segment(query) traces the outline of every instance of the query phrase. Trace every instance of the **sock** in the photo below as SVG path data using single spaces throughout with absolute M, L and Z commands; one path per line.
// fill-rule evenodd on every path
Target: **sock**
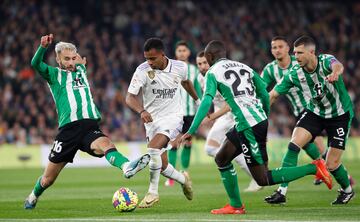
M 216 157 L 215 156 L 219 149 L 219 147 L 212 146 L 206 145 L 205 146 L 205 150 L 207 154 L 208 155 L 212 157 Z
M 45 191 L 47 187 L 43 187 L 41 184 L 41 181 L 42 175 L 37 181 L 35 185 L 32 193 L 37 197 L 38 197 Z
M 186 145 L 184 145 L 184 146 L 181 153 L 181 160 L 182 168 L 183 170 L 187 170 L 189 166 L 190 162 L 191 146 L 190 144 L 190 146 Z
M 244 155 L 242 152 L 241 154 L 239 154 L 236 158 L 235 156 L 234 161 L 248 174 L 251 178 L 252 176 L 247 165 L 245 160 Z
M 339 183 L 341 187 L 345 192 L 350 193 L 352 190 L 350 184 L 349 178 L 348 177 L 348 173 L 345 167 L 344 167 L 342 163 L 338 168 L 332 171 L 329 172 L 334 176 L 335 180 Z M 350 186 L 350 190 L 349 188 Z M 347 192 L 346 190 L 347 188 Z
M 184 184 L 185 182 L 185 176 L 174 168 L 169 162 L 168 165 L 165 170 L 162 171 L 161 174 L 166 177 L 174 180 L 180 183 L 180 184 Z
M 221 178 L 228 196 L 230 200 L 230 205 L 238 208 L 242 206 L 242 201 L 241 201 L 239 189 L 238 184 L 237 175 L 235 169 L 232 164 L 231 164 L 227 166 L 219 169 L 221 176 Z
M 175 148 L 170 148 L 172 149 L 168 150 L 168 162 L 175 167 L 176 166 L 177 158 L 177 149 Z M 172 146 L 170 144 L 170 142 L 168 146 Z
M 162 166 L 162 162 L 160 153 L 161 153 L 160 149 L 150 148 L 148 148 L 148 153 L 150 154 L 151 158 L 149 163 L 150 179 L 150 183 L 149 187 L 148 192 L 154 194 L 158 194 L 158 187 L 160 175 L 161 168 Z
M 273 170 L 269 171 L 268 175 L 269 177 L 269 185 L 271 185 L 280 183 L 289 182 L 298 179 L 307 175 L 315 175 L 316 173 L 316 166 L 313 164 L 306 164 L 306 165 L 294 167 L 287 167 L 277 168 Z
M 328 154 L 328 149 L 326 149 L 322 155 L 321 153 L 322 159 L 326 160 L 327 152 Z
M 284 157 L 282 163 L 282 167 L 293 167 L 297 166 L 298 161 L 298 157 L 300 150 L 300 148 L 295 144 L 291 142 L 290 142 L 288 146 L 288 148 L 287 152 Z M 280 194 L 286 195 L 288 184 L 289 183 L 281 183 L 278 190 L 282 193 Z
M 121 169 L 124 163 L 129 162 L 129 160 L 124 156 L 120 153 L 118 152 L 116 148 L 109 148 L 105 153 L 105 157 L 110 164 Z
M 308 144 L 303 148 L 308 155 L 309 156 L 314 160 L 321 158 L 321 155 L 317 147 L 314 143 L 310 143 Z

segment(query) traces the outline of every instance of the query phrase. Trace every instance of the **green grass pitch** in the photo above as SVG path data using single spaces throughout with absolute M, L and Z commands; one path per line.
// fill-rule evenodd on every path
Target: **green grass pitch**
M 267 187 L 256 193 L 240 193 L 247 210 L 247 215 L 213 215 L 209 213 L 211 209 L 221 207 L 227 203 L 227 198 L 217 170 L 214 163 L 206 165 L 194 165 L 189 169 L 193 181 L 194 195 L 193 201 L 187 201 L 183 195 L 179 185 L 170 188 L 164 186 L 164 178 L 161 178 L 159 187 L 160 195 L 160 203 L 151 209 L 137 209 L 133 212 L 127 213 L 119 213 L 113 209 L 111 201 L 113 193 L 121 186 L 129 187 L 138 193 L 140 201 L 147 191 L 148 183 L 148 168 L 129 180 L 123 178 L 120 171 L 114 168 L 85 168 L 81 169 L 69 168 L 64 169 L 56 182 L 52 187 L 45 191 L 34 210 L 23 210 L 23 201 L 31 190 L 38 176 L 42 173 L 42 169 L 26 169 L 0 170 L 0 221 L 113 221 L 243 221 L 257 221 L 261 220 L 282 221 L 360 221 L 360 199 L 356 196 L 348 205 L 334 207 L 329 204 L 337 195 L 338 184 L 330 192 L 325 185 L 316 186 L 312 185 L 313 177 L 308 176 L 290 184 L 286 206 L 271 206 L 263 202 L 264 197 L 272 193 L 278 186 Z M 360 182 L 359 162 L 346 160 L 345 165 L 356 181 Z M 245 189 L 250 180 L 241 169 L 237 169 L 240 189 Z M 272 163 L 270 167 L 277 167 L 281 163 Z

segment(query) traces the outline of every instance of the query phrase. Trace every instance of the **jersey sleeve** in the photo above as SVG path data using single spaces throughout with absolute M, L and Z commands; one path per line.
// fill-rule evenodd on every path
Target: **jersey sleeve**
M 141 70 L 136 70 L 131 80 L 130 84 L 128 88 L 128 92 L 135 95 L 139 95 L 138 94 L 141 88 L 145 86 L 146 81 L 146 77 L 143 72 L 139 71 Z
M 331 67 L 333 63 L 335 63 L 340 62 L 332 55 L 327 54 L 327 56 L 326 54 L 324 59 L 323 66 L 323 67 L 326 72 L 326 74 L 330 74 L 332 71 L 332 67 Z
M 206 79 L 205 83 L 204 96 L 207 95 L 211 96 L 213 98 L 215 97 L 217 89 L 217 81 L 214 74 L 210 72 L 206 74 Z
M 254 71 L 253 72 L 253 80 L 256 90 L 256 94 L 262 102 L 264 111 L 268 114 L 269 114 L 270 108 L 270 104 L 269 95 L 266 89 L 267 84 L 265 82 L 259 75 L 259 74 Z
M 46 51 L 46 48 L 44 48 L 41 46 L 40 45 L 31 61 L 31 66 L 50 84 L 51 84 L 56 80 L 58 73 L 56 68 L 48 65 L 47 64 L 43 62 L 43 58 Z
M 274 87 L 274 90 L 281 95 L 285 94 L 294 86 L 293 82 L 292 82 L 290 77 L 292 72 L 291 72 L 288 74 L 284 75 L 284 76 L 281 82 Z
M 196 78 L 194 80 L 194 87 L 197 94 L 200 99 L 202 98 L 202 88 L 200 83 L 198 77 L 200 74 L 197 74 Z
M 86 74 L 86 69 L 85 65 L 81 64 L 76 64 L 76 68 L 80 70 L 84 73 Z
M 271 76 L 270 67 L 267 65 L 263 70 L 261 74 L 261 76 L 262 80 L 263 78 L 265 85 L 266 83 L 265 88 L 267 87 L 271 84 L 275 82 L 275 80 L 273 76 L 272 74 Z

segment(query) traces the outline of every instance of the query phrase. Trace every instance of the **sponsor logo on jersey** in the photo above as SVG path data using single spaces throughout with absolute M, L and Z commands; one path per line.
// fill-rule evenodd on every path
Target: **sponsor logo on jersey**
M 77 89 L 84 88 L 87 86 L 84 83 L 84 81 L 81 75 L 81 74 L 78 73 L 76 77 L 73 81 L 72 86 L 73 84 L 73 89 Z
M 153 94 L 156 95 L 156 99 L 172 99 L 174 96 L 177 90 L 177 88 L 172 88 L 170 89 L 152 89 Z

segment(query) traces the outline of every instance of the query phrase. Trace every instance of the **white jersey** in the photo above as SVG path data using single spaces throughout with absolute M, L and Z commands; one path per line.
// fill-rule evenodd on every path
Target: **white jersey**
M 214 108 L 214 112 L 215 112 L 221 109 L 226 103 L 222 96 L 221 96 L 219 92 L 217 92 L 213 100 Z M 205 85 L 205 78 L 202 74 L 198 75 L 197 79 L 203 91 L 204 91 Z M 231 112 L 226 113 L 229 114 L 231 114 Z
M 144 109 L 148 111 L 154 120 L 172 115 L 183 116 L 182 102 L 181 100 L 180 89 L 182 86 L 180 82 L 187 79 L 187 65 L 185 62 L 169 59 L 168 60 L 168 66 L 163 70 L 154 70 L 145 62 L 138 66 L 133 76 L 128 89 L 128 92 L 137 96 L 142 87 L 143 93 L 143 97 Z

